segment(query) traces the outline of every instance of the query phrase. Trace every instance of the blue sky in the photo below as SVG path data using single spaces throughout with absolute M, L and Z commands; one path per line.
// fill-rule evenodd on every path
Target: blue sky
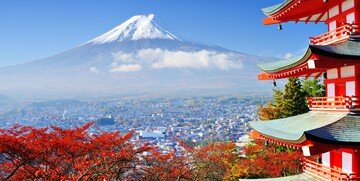
M 1 0 L 0 5 L 0 66 L 7 66 L 31 61 L 57 54 L 82 44 L 104 33 L 135 15 L 155 13 L 154 21 L 162 27 L 182 39 L 213 45 L 217 45 L 240 52 L 262 56 L 281 57 L 298 54 L 308 46 L 308 37 L 319 35 L 327 30 L 324 24 L 315 25 L 311 23 L 307 24 L 301 23 L 296 24 L 290 23 L 283 24 L 283 31 L 278 31 L 276 25 L 264 26 L 261 21 L 265 16 L 260 9 L 283 1 L 281 0 L 266 1 L 262 0 L 141 0 L 60 0 L 55 1 L 41 0 L 30 0 L 26 1 L 16 0 Z

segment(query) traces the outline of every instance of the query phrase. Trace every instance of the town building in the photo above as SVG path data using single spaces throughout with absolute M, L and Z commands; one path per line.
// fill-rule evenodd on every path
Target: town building
M 251 122 L 251 126 L 267 141 L 295 148 L 302 149 L 305 156 L 319 156 L 316 162 L 304 160 L 303 167 L 305 173 L 321 180 L 349 180 L 360 179 L 360 53 L 360 0 L 286 0 L 282 3 L 262 9 L 267 17 L 263 19 L 263 24 L 276 24 L 282 29 L 281 23 L 292 22 L 312 23 L 316 24 L 322 22 L 329 26 L 326 33 L 315 37 L 310 37 L 310 43 L 304 55 L 286 60 L 262 64 L 258 67 L 264 72 L 258 75 L 258 80 L 273 80 L 292 77 L 314 78 L 323 77 L 326 88 L 326 97 L 314 97 L 308 99 L 310 111 L 307 113 L 287 118 L 269 121 Z

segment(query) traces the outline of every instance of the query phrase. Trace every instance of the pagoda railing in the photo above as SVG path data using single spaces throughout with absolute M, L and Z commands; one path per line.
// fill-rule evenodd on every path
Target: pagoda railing
M 332 31 L 330 31 L 315 37 L 309 37 L 310 39 L 310 43 L 314 45 L 326 45 L 343 41 L 347 40 L 350 36 L 350 35 L 353 31 L 354 27 L 357 27 L 357 25 L 353 24 L 344 24 L 343 26 L 339 27 Z
M 305 159 L 304 160 L 302 164 L 303 164 L 303 171 L 309 175 L 310 175 L 322 180 L 338 180 L 342 181 L 355 180 L 360 180 L 360 174 L 354 173 L 348 173 L 342 172 L 342 170 L 335 169 L 319 163 Z
M 312 97 L 308 98 L 308 103 L 310 110 L 334 110 L 353 111 L 360 111 L 360 97 L 356 96 L 337 96 L 333 97 Z

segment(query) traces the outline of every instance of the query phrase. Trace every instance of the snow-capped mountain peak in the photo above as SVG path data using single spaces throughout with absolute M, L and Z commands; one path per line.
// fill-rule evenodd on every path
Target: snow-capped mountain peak
M 124 40 L 128 40 L 151 39 L 160 39 L 181 40 L 169 32 L 159 26 L 153 22 L 154 14 L 150 14 L 148 15 L 137 15 L 132 17 L 120 25 L 114 28 L 108 32 L 90 41 L 90 43 L 98 44 L 102 44 L 114 42 L 119 42 Z

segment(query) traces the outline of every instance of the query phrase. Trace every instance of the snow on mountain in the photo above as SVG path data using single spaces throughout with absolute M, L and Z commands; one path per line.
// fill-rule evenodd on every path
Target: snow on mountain
M 106 33 L 90 41 L 92 43 L 97 44 L 101 44 L 115 42 L 119 42 L 124 40 L 128 40 L 151 39 L 161 39 L 180 40 L 175 36 L 163 29 L 153 22 L 154 15 L 152 14 L 146 16 L 142 15 L 137 15 L 130 18 L 130 19 L 118 26 Z
M 267 90 L 271 91 L 271 83 L 256 81 L 259 70 L 255 64 L 274 60 L 273 59 L 240 53 L 216 46 L 205 45 L 181 40 L 169 32 L 160 27 L 153 21 L 154 15 L 150 14 L 146 16 L 142 15 L 134 16 L 125 22 L 106 33 L 80 46 L 56 55 L 24 64 L 0 68 L 0 92 L 12 97 L 18 97 L 26 98 L 31 95 L 35 97 L 70 98 L 81 96 L 97 96 L 160 93 L 166 93 L 205 92 L 209 90 L 216 92 L 222 91 L 227 92 L 245 91 L 253 93 Z M 269 88 L 264 89 L 263 83 Z

